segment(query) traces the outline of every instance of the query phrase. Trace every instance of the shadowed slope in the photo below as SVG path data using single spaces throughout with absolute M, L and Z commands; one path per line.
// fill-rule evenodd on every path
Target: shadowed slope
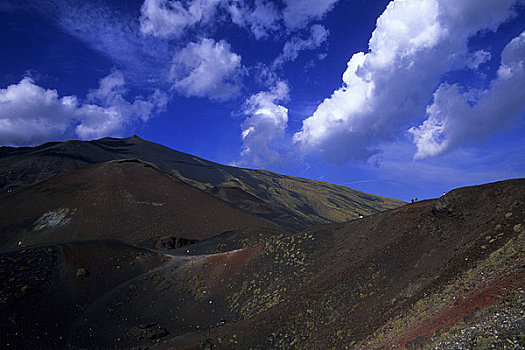
M 1 201 L 0 220 L 0 248 L 15 247 L 19 239 L 26 244 L 67 240 L 104 238 L 119 239 L 129 243 L 136 244 L 162 236 L 172 236 L 189 239 L 202 240 L 229 230 L 252 230 L 262 232 L 279 229 L 276 225 L 238 209 L 219 199 L 168 176 L 151 165 L 138 160 L 122 160 L 108 162 L 69 171 L 13 193 L 4 194 Z
M 35 147 L 16 148 L 4 147 L 0 148 L 0 191 L 14 191 L 35 182 L 74 168 L 111 160 L 120 159 L 136 158 L 155 164 L 160 170 L 193 186 L 212 193 L 238 207 L 291 229 L 298 230 L 316 224 L 340 222 L 356 218 L 361 214 L 367 215 L 400 206 L 403 202 L 352 190 L 346 187 L 327 183 L 273 173 L 268 171 L 243 169 L 218 164 L 153 143 L 134 136 L 126 139 L 106 138 L 89 142 L 71 141 L 60 143 L 50 143 Z
M 2 330 L 0 337 L 1 347 L 5 349 L 64 349 L 71 340 L 69 332 L 71 325 L 84 310 L 101 297 L 124 282 L 142 275 L 166 263 L 169 259 L 159 254 L 118 242 L 107 240 L 38 246 L 0 253 L 0 323 Z M 97 336 L 88 330 L 85 335 L 89 340 Z M 90 323 L 99 323 L 96 319 Z

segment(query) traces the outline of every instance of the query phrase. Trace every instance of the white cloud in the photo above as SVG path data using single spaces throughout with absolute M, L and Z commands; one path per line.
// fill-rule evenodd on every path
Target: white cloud
M 280 159 L 280 153 L 276 150 L 278 147 L 277 143 L 284 138 L 286 128 L 288 121 L 288 109 L 278 103 L 287 99 L 289 91 L 288 85 L 284 81 L 279 81 L 268 91 L 262 91 L 250 97 L 246 102 L 244 114 L 250 116 L 242 123 L 242 129 L 243 149 L 242 156 L 244 160 L 244 164 L 253 164 L 257 166 L 267 166 L 270 164 L 276 164 Z
M 327 39 L 329 35 L 329 31 L 321 25 L 317 24 L 312 26 L 311 30 L 310 37 L 306 39 L 302 39 L 296 36 L 291 38 L 290 40 L 285 43 L 282 53 L 274 60 L 273 65 L 275 67 L 281 66 L 284 63 L 288 61 L 294 61 L 298 56 L 300 51 L 306 50 L 310 50 L 315 49 L 321 46 Z
M 409 201 L 415 197 L 422 199 L 440 197 L 443 193 L 459 187 L 474 185 L 507 179 L 523 177 L 523 169 L 525 165 L 525 159 L 522 155 L 525 148 L 525 139 L 515 138 L 508 138 L 503 135 L 496 135 L 499 148 L 487 148 L 467 147 L 453 150 L 445 157 L 430 159 L 423 161 L 414 161 L 413 154 L 415 147 L 409 139 L 398 140 L 382 145 L 383 153 L 377 157 L 373 157 L 366 163 L 348 165 L 343 169 L 348 169 L 350 174 L 357 168 L 366 171 L 367 176 L 391 185 L 382 187 L 382 195 Z M 373 190 L 374 186 L 357 185 L 356 189 L 367 191 Z M 519 136 L 525 129 L 521 128 L 512 133 Z
M 485 138 L 518 117 L 522 116 L 525 111 L 525 91 L 524 87 L 525 77 L 525 31 L 518 37 L 513 39 L 503 50 L 501 62 L 497 76 L 491 83 L 488 89 L 481 91 L 471 90 L 463 93 L 458 85 L 442 84 L 434 94 L 434 103 L 427 108 L 428 119 L 417 128 L 411 128 L 409 131 L 413 136 L 418 149 L 415 158 L 425 158 L 438 155 L 469 142 Z
M 285 0 L 286 6 L 283 12 L 285 26 L 292 30 L 303 28 L 313 19 L 320 19 L 328 12 L 333 9 L 334 5 L 340 0 Z
M 160 112 L 167 106 L 167 95 L 157 90 L 145 100 L 141 98 L 137 98 L 131 103 L 126 100 L 123 96 L 126 92 L 124 79 L 123 75 L 118 70 L 101 79 L 99 88 L 91 91 L 87 96 L 87 103 L 79 106 L 75 114 L 76 118 L 80 120 L 80 124 L 75 127 L 75 133 L 82 139 L 88 139 L 97 138 L 110 135 L 119 135 L 123 133 L 127 127 L 138 121 L 147 122 L 151 116 Z
M 259 0 L 256 0 L 252 8 L 243 1 L 235 0 L 227 5 L 227 9 L 231 16 L 232 22 L 242 27 L 249 27 L 251 31 L 257 39 L 266 38 L 268 34 L 279 29 L 279 22 L 281 18 L 281 15 L 275 5 L 271 2 Z
M 241 27 L 249 29 L 254 35 L 256 39 L 263 39 L 285 27 L 291 32 L 304 28 L 313 20 L 320 19 L 333 8 L 339 0 L 286 0 L 282 1 L 262 0 L 247 1 L 241 0 L 145 0 L 141 8 L 140 27 L 142 33 L 163 38 L 178 38 L 191 28 L 199 28 L 219 21 L 225 18 L 229 17 L 233 23 Z M 281 11 L 283 2 L 285 6 Z
M 30 78 L 26 77 L 19 82 L 0 90 L 0 143 L 11 145 L 32 145 L 46 141 L 70 138 L 75 136 L 84 139 L 106 136 L 119 135 L 124 132 L 126 127 L 139 120 L 145 121 L 153 114 L 163 109 L 167 101 L 165 94 L 157 91 L 146 100 L 138 98 L 132 103 L 127 102 L 122 95 L 125 91 L 123 78 L 121 72 L 115 71 L 105 78 L 101 80 L 99 89 L 93 91 L 88 95 L 86 103 L 81 103 L 76 96 L 68 96 L 60 97 L 57 91 L 40 87 Z
M 197 24 L 201 22 L 205 23 L 210 21 L 214 17 L 217 10 L 217 6 L 224 0 L 194 0 L 186 2 L 171 0 L 145 0 L 141 8 L 140 28 L 143 33 L 161 37 L 180 36 L 186 28 Z
M 474 70 L 478 68 L 481 64 L 488 62 L 491 58 L 491 53 L 483 50 L 479 50 L 469 55 L 467 63 L 467 67 Z
M 56 90 L 46 90 L 34 84 L 31 78 L 26 77 L 17 84 L 10 85 L 5 89 L 0 89 L 0 143 L 6 145 L 18 145 L 35 144 L 43 140 L 51 140 L 67 133 L 72 128 L 71 121 L 77 106 L 77 99 L 73 96 L 59 97 Z
M 424 115 L 426 105 L 439 85 L 442 75 L 450 70 L 464 68 L 469 65 L 468 41 L 471 37 L 483 30 L 494 30 L 503 22 L 513 15 L 512 8 L 516 0 L 507 0 L 480 2 L 476 0 L 453 2 L 442 0 L 397 0 L 391 2 L 377 21 L 377 25 L 370 40 L 368 53 L 359 52 L 353 55 L 343 76 L 343 85 L 321 104 L 310 118 L 304 119 L 301 131 L 295 134 L 294 139 L 305 151 L 321 151 L 330 161 L 342 163 L 351 159 L 363 160 L 378 152 L 377 147 L 380 142 L 392 140 L 406 125 Z
M 241 56 L 231 52 L 230 45 L 224 41 L 215 42 L 213 39 L 203 39 L 199 42 L 189 44 L 174 56 L 170 77 L 174 89 L 187 96 L 206 97 L 217 100 L 226 100 L 239 95 L 241 83 L 242 78 L 245 73 L 245 69 L 241 64 Z
M 219 19 L 221 15 L 229 15 L 233 23 L 241 27 L 249 28 L 257 39 L 265 38 L 269 33 L 278 29 L 282 16 L 273 2 L 265 0 L 255 0 L 252 5 L 240 0 L 194 0 L 186 1 L 164 0 L 145 0 L 141 9 L 140 26 L 142 33 L 164 38 L 178 38 L 188 29 L 209 24 Z
M 95 90 L 92 90 L 88 93 L 87 98 L 88 101 L 93 102 L 99 101 L 106 105 L 111 105 L 114 100 L 122 99 L 122 95 L 126 92 L 125 88 L 125 84 L 124 77 L 120 71 L 114 71 L 99 81 L 99 88 Z

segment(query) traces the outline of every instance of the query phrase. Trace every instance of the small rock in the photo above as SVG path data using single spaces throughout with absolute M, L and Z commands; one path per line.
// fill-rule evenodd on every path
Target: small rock
M 428 343 L 428 339 L 427 338 L 422 336 L 418 336 L 412 341 L 406 344 L 407 348 L 415 350 L 416 349 L 422 349 Z
M 206 340 L 200 344 L 200 350 L 213 350 L 215 347 L 212 341 L 212 339 L 208 339 Z
M 137 340 L 143 340 L 147 339 L 152 340 L 159 339 L 169 334 L 169 332 L 165 329 L 156 324 L 150 323 L 152 324 L 142 324 L 139 326 L 131 328 L 127 333 L 128 337 Z

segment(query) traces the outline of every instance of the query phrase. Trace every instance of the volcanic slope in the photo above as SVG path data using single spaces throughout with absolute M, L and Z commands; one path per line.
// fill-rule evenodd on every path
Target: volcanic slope
M 356 218 L 360 215 L 368 215 L 403 205 L 404 202 L 356 191 L 343 186 L 278 174 L 269 171 L 245 169 L 221 165 L 150 142 L 143 140 L 136 136 L 124 139 L 106 138 L 93 141 L 73 141 L 45 144 L 35 147 L 0 147 L 0 192 L 14 192 L 28 185 L 68 170 L 88 165 L 111 160 L 136 158 L 152 163 L 164 172 L 195 187 L 208 192 L 244 210 L 296 231 L 318 224 L 342 222 Z
M 210 256 L 195 265 L 192 271 L 199 272 L 197 282 L 206 292 L 206 298 L 226 300 L 225 311 L 233 314 L 231 322 L 207 332 L 196 332 L 173 338 L 163 348 L 180 348 L 197 349 L 195 342 L 211 343 L 219 348 L 345 348 L 416 348 L 420 346 L 449 348 L 458 341 L 458 348 L 470 348 L 484 344 L 512 344 L 516 349 L 525 347 L 525 322 L 523 312 L 525 305 L 525 179 L 520 179 L 454 190 L 439 199 L 424 201 L 347 223 L 322 226 L 255 247 L 225 255 Z M 235 261 L 237 268 L 226 279 L 220 271 L 222 261 L 229 266 Z M 472 333 L 466 339 L 454 340 L 456 335 L 468 331 Z M 204 319 L 200 327 L 206 329 L 213 324 Z M 196 299 L 202 296 L 197 291 Z
M 189 243 L 211 237 L 227 231 L 240 231 L 246 234 L 270 234 L 284 231 L 269 221 L 240 210 L 208 193 L 199 190 L 161 172 L 152 165 L 139 160 L 116 160 L 89 166 L 69 171 L 1 196 L 0 213 L 0 248 L 5 249 L 16 247 L 18 240 L 27 245 L 40 243 L 92 239 L 116 239 L 132 244 L 154 244 L 156 239 L 162 238 L 185 239 Z
M 419 348 L 482 348 L 487 344 L 518 349 L 525 346 L 525 204 L 525 178 L 454 190 L 437 199 L 420 202 L 345 223 L 317 226 L 296 234 L 270 238 L 262 244 L 240 244 L 239 249 L 223 252 L 213 238 L 197 243 L 190 256 L 183 250 L 175 250 L 153 269 L 133 276 L 118 285 L 101 288 L 105 293 L 96 295 L 73 312 L 67 325 L 43 312 L 54 300 L 44 296 L 53 278 L 33 284 L 40 272 L 33 271 L 28 262 L 40 247 L 28 249 L 29 255 L 21 250 L 1 253 L 0 259 L 11 264 L 0 274 L 0 283 L 10 286 L 8 295 L 1 295 L 11 305 L 22 304 L 36 305 L 29 319 L 45 319 L 48 324 L 60 323 L 56 331 L 49 330 L 42 324 L 32 325 L 22 338 L 11 334 L 21 328 L 6 327 L 8 340 L 19 348 L 29 347 L 39 330 L 45 331 L 49 342 L 75 348 L 85 347 L 175 349 L 270 349 L 342 349 Z M 76 278 L 78 264 L 65 275 L 72 284 L 68 288 L 89 280 L 92 289 L 97 289 L 99 281 L 94 275 Z M 130 266 L 127 258 L 107 263 L 107 269 L 117 276 L 124 263 Z M 21 322 L 28 319 L 25 308 L 14 316 L 8 307 L 9 318 L 1 322 Z
M 111 290 L 128 281 L 152 272 L 170 260 L 165 256 L 115 241 L 105 240 L 101 241 L 75 242 L 50 245 L 31 246 L 31 248 L 0 252 L 0 323 L 2 331 L 0 335 L 0 347 L 4 349 L 66 349 L 71 342 L 68 338 L 71 325 L 82 311 Z M 95 336 L 88 328 L 87 339 Z M 86 348 L 93 348 L 90 344 Z M 111 326 L 118 328 L 117 324 Z
M 207 332 L 198 331 L 172 338 L 163 348 L 179 348 L 198 349 L 196 342 L 214 344 L 218 349 L 239 348 L 280 348 L 289 349 L 352 348 L 363 349 L 436 347 L 441 348 L 482 348 L 483 344 L 507 345 L 517 349 L 525 347 L 525 225 L 525 178 L 454 190 L 439 199 L 420 202 L 351 222 L 318 227 L 256 247 L 208 257 L 197 262 L 189 269 L 198 277 L 193 284 L 201 287 L 194 294 L 196 300 L 226 300 L 224 311 L 233 321 Z M 235 274 L 228 270 L 228 277 L 222 271 L 222 262 L 235 268 Z M 208 329 L 213 323 L 203 318 L 200 328 Z M 471 332 L 465 339 L 455 339 L 464 332 Z

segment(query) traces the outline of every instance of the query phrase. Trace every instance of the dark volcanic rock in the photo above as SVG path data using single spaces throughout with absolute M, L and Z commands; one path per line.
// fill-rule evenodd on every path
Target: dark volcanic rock
M 215 347 L 211 339 L 207 339 L 207 340 L 201 343 L 200 345 L 200 349 L 203 350 L 213 350 Z
M 418 336 L 412 341 L 406 344 L 407 348 L 411 350 L 422 349 L 423 349 L 428 342 L 429 341 L 426 337 L 420 336 Z
M 156 240 L 155 244 L 155 248 L 158 249 L 162 250 L 171 249 L 176 249 L 185 246 L 193 244 L 198 242 L 198 240 L 194 239 L 189 239 L 173 236 L 165 236 L 167 237 L 162 237 Z
M 148 339 L 150 340 L 159 339 L 169 334 L 169 332 L 165 329 L 156 324 L 142 324 L 132 328 L 128 332 L 128 336 L 133 339 L 138 340 L 144 340 Z

